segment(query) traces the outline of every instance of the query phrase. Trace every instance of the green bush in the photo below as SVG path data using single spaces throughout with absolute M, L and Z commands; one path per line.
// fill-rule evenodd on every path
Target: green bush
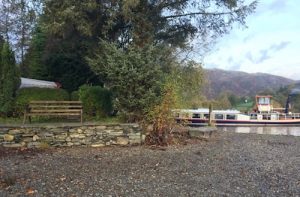
M 73 101 L 79 101 L 79 92 L 77 91 L 73 91 L 70 96 L 70 99 Z
M 90 86 L 84 85 L 79 88 L 79 97 L 83 104 L 84 113 L 88 114 L 88 115 L 100 117 L 104 117 L 108 115 L 112 112 L 113 107 L 112 106 L 112 95 L 110 91 L 100 86 Z
M 63 89 L 58 89 L 38 88 L 25 88 L 23 89 L 19 89 L 17 92 L 17 96 L 15 106 L 15 110 L 14 110 L 17 115 L 19 115 L 23 113 L 26 107 L 30 101 L 37 100 L 69 100 L 69 95 L 67 91 Z

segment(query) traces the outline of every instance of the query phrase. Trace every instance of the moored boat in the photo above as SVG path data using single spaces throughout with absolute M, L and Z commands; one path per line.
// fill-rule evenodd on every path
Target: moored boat
M 300 125 L 300 113 L 296 113 L 288 112 L 288 109 L 282 108 L 276 108 L 276 112 L 271 103 L 271 96 L 256 96 L 256 104 L 253 112 L 247 113 L 243 113 L 237 110 L 213 110 L 210 112 L 208 108 L 192 109 L 188 109 L 174 110 L 176 121 L 181 123 L 185 123 L 191 126 L 196 126 L 207 125 L 211 119 L 212 124 L 219 126 L 238 126 L 242 125 L 246 126 L 259 125 L 296 125 Z M 289 104 L 286 105 L 289 106 Z

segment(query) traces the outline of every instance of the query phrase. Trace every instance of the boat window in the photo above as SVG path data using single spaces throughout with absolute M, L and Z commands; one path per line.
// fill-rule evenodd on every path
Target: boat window
M 265 114 L 263 116 L 263 120 L 270 120 L 270 116 Z
M 259 98 L 259 99 L 258 103 L 264 105 L 265 104 L 269 105 L 270 103 L 270 98 L 266 97 L 263 97 Z
M 224 115 L 222 114 L 215 114 L 215 119 L 219 119 L 219 120 L 224 118 Z
M 231 114 L 227 114 L 226 117 L 227 120 L 235 120 L 236 118 L 236 116 Z
M 200 118 L 200 114 L 194 114 L 193 113 L 192 118 Z
M 207 119 L 209 118 L 209 114 L 204 114 L 204 118 Z
M 257 114 L 251 114 L 250 117 L 250 119 L 256 120 L 257 118 Z

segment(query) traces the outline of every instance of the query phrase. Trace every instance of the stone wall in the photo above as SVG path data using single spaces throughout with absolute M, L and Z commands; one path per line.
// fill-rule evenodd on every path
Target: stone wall
M 55 127 L 35 127 L 33 126 L 29 127 L 7 128 L 9 127 L 0 128 L 0 146 L 9 147 L 26 147 L 30 148 L 37 147 L 37 148 L 42 147 L 55 146 L 53 147 L 76 146 L 82 146 L 99 147 L 113 145 L 134 145 L 141 144 L 146 136 L 142 135 L 142 131 L 138 125 L 134 124 L 119 124 L 117 125 L 109 125 L 77 126 L 69 127 L 71 126 Z

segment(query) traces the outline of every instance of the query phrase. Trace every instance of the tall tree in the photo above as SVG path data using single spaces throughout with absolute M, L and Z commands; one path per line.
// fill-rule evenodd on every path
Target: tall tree
M 13 52 L 10 48 L 8 43 L 6 41 L 3 45 L 1 55 L 1 67 L 2 65 L 1 74 L 1 78 L 2 84 L 0 94 L 0 112 L 1 112 L 7 115 L 12 110 L 13 104 L 14 99 L 16 91 L 20 85 L 20 77 L 19 72 L 16 66 L 15 57 Z
M 19 54 L 18 54 L 20 61 L 20 67 L 21 71 L 25 76 L 27 72 L 28 72 L 23 63 L 24 61 L 25 54 L 29 46 L 29 42 L 31 38 L 32 34 L 32 31 L 34 27 L 36 19 L 36 13 L 33 6 L 33 5 L 30 3 L 35 1 L 22 0 L 18 0 L 16 4 L 17 11 L 16 16 L 17 20 L 15 24 L 15 31 L 14 29 L 15 34 L 18 38 L 15 46 L 16 46 L 17 49 Z
M 146 112 L 159 103 L 161 94 L 161 84 L 164 77 L 161 68 L 161 63 L 160 58 L 162 54 L 160 49 L 152 46 L 148 46 L 143 48 L 129 47 L 127 51 L 120 49 L 119 50 L 115 44 L 111 44 L 104 41 L 99 44 L 102 46 L 95 54 L 95 58 L 88 60 L 95 73 L 98 73 L 105 82 L 106 86 L 115 93 L 117 108 L 127 116 L 127 121 L 135 121 L 140 120 L 145 116 Z
M 11 46 L 16 52 L 17 59 L 21 66 L 22 72 L 26 73 L 26 69 L 23 64 L 24 58 L 30 42 L 32 34 L 32 30 L 33 30 L 39 15 L 42 9 L 42 0 L 0 0 L 0 35 L 4 36 Z
M 36 79 L 49 79 L 50 77 L 46 66 L 44 60 L 46 50 L 47 38 L 48 35 L 39 24 L 38 24 L 35 29 L 29 48 L 25 56 L 25 58 L 23 62 L 23 66 L 27 68 L 27 75 L 22 74 L 24 76 Z
M 5 41 L 1 35 L 0 36 L 0 102 L 2 98 L 2 96 L 1 91 L 2 93 L 3 83 L 2 76 L 3 72 L 2 57 L 2 52 L 3 46 L 5 42 Z

